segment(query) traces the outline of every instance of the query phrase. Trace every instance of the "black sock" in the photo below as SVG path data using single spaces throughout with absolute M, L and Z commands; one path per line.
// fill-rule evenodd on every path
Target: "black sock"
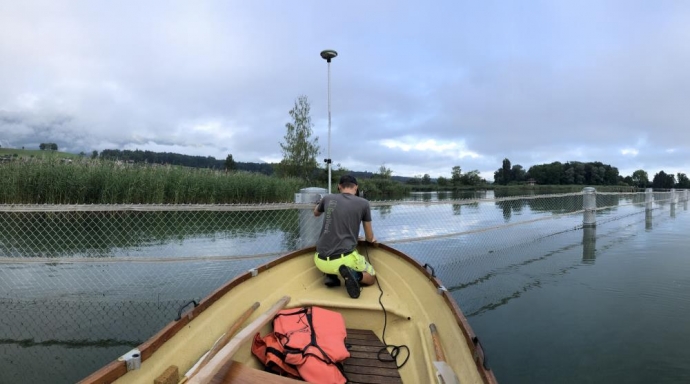
M 356 278 L 358 282 L 361 282 L 363 278 L 363 273 L 358 271 L 354 271 L 357 277 Z

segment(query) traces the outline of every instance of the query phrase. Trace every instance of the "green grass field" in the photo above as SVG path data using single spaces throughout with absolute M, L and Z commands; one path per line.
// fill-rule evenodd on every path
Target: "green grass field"
M 28 158 L 32 157 L 39 158 L 62 158 L 77 159 L 81 157 L 79 155 L 65 152 L 46 150 L 39 150 L 8 148 L 0 148 L 0 157 L 7 156 L 7 155 L 12 156 L 15 154 L 20 158 Z

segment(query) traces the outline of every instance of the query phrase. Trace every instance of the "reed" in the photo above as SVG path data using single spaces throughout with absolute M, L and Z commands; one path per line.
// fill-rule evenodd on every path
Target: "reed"
M 292 178 L 279 178 L 259 174 L 240 172 L 226 173 L 221 171 L 170 166 L 123 164 L 102 160 L 82 160 L 69 163 L 59 159 L 27 159 L 0 163 L 0 204 L 228 204 L 292 202 L 296 191 L 306 186 L 304 181 Z

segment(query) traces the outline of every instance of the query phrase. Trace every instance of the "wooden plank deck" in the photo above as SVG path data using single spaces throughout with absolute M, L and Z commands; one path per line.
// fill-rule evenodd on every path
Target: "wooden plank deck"
M 371 330 L 347 329 L 347 336 L 346 343 L 349 347 L 351 357 L 343 362 L 345 373 L 350 383 L 368 383 L 372 384 L 385 383 L 402 383 L 396 364 L 387 352 L 382 353 L 382 359 L 391 361 L 379 361 L 378 356 L 378 352 L 385 346 Z
M 352 356 L 343 362 L 343 367 L 349 383 L 358 384 L 375 384 L 402 383 L 396 364 L 387 352 L 381 354 L 382 359 L 391 361 L 379 361 L 378 352 L 385 346 L 371 330 L 347 329 L 347 336 L 346 343 Z M 211 383 L 216 384 L 227 383 L 240 384 L 261 382 L 266 383 L 298 383 L 298 381 L 248 367 L 238 362 L 232 362 L 213 378 Z

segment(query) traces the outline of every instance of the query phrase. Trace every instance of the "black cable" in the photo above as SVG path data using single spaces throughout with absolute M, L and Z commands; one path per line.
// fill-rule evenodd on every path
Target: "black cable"
M 378 301 L 383 311 L 384 317 L 384 325 L 382 333 L 382 339 L 384 347 L 380 349 L 377 355 L 378 360 L 382 362 L 394 362 L 398 369 L 405 365 L 410 356 L 410 351 L 407 345 L 390 345 L 386 342 L 385 337 L 387 322 L 387 312 L 382 302 L 383 291 L 377 277 L 376 279 L 376 283 L 379 289 L 380 293 Z M 407 351 L 407 355 L 402 363 L 398 364 L 397 360 L 398 356 L 403 349 Z M 368 254 L 368 247 L 365 247 L 365 253 L 367 260 L 373 269 L 373 265 Z M 382 355 L 384 351 L 393 359 L 388 359 L 382 358 Z M 388 351 L 389 346 L 392 350 Z

